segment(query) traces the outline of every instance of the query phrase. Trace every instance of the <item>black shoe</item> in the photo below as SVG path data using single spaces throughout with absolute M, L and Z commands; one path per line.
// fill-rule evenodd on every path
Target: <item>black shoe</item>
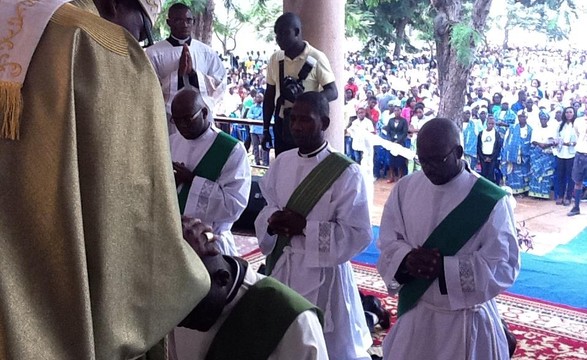
M 573 207 L 568 213 L 567 215 L 570 216 L 574 216 L 580 214 L 580 210 L 579 207 Z
M 376 297 L 372 295 L 365 295 L 361 293 L 361 300 L 365 314 L 370 330 L 373 331 L 373 328 L 377 325 L 386 330 L 390 328 L 390 313 L 382 305 L 380 300 Z
M 571 204 L 571 200 L 570 199 L 567 199 L 563 200 L 563 205 L 565 206 L 569 206 Z

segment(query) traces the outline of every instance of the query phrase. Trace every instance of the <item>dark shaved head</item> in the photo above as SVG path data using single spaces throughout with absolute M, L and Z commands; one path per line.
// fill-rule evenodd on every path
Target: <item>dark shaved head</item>
M 420 142 L 424 142 L 429 143 L 433 142 L 438 143 L 447 143 L 447 147 L 450 148 L 460 144 L 460 131 L 455 122 L 445 118 L 435 118 L 425 124 L 418 133 L 418 146 L 420 146 Z
M 462 166 L 461 158 L 463 154 L 463 149 L 460 143 L 460 130 L 454 122 L 445 118 L 435 118 L 425 124 L 419 132 L 417 140 L 417 153 L 420 163 L 425 174 L 432 183 L 436 185 L 441 185 L 448 182 L 460 173 Z
M 204 101 L 199 90 L 191 87 L 181 89 L 176 95 L 171 103 L 172 120 L 175 124 L 179 132 L 187 139 L 196 139 L 208 128 L 209 124 L 207 118 L 209 110 Z
M 275 27 L 280 26 L 284 26 L 289 27 L 294 29 L 298 29 L 301 31 L 302 26 L 300 17 L 296 14 L 291 12 L 287 12 L 278 17 L 278 18 L 275 23 Z
M 297 48 L 300 53 L 303 49 L 302 28 L 301 21 L 298 15 L 288 12 L 280 16 L 276 21 L 274 26 L 274 30 L 276 37 L 276 41 L 279 47 L 286 52 L 286 55 Z M 296 56 L 298 54 L 292 54 Z

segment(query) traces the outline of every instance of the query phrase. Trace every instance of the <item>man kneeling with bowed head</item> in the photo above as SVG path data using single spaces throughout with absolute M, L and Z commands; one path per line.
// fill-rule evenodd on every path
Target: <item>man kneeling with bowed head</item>
M 169 336 L 169 355 L 171 360 L 204 359 L 214 360 L 227 359 L 238 359 L 245 360 L 266 359 L 271 360 L 328 359 L 326 347 L 321 326 L 322 312 L 300 295 L 276 280 L 256 273 L 244 259 L 221 255 L 217 245 L 217 236 L 211 236 L 212 229 L 198 220 L 184 217 L 184 236 L 193 246 L 209 273 L 211 280 L 211 288 L 208 294 Z

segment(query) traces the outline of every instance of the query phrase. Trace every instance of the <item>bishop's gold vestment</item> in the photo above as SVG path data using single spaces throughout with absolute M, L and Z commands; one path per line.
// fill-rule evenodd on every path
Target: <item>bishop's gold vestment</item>
M 20 141 L 0 140 L 0 359 L 26 360 L 31 359 L 130 359 L 139 356 L 159 340 L 188 314 L 209 289 L 209 278 L 201 262 L 183 239 L 169 152 L 165 112 L 159 84 L 148 60 L 137 42 L 121 28 L 72 5 L 64 5 L 53 15 L 33 56 L 23 88 L 24 109 L 20 123 Z

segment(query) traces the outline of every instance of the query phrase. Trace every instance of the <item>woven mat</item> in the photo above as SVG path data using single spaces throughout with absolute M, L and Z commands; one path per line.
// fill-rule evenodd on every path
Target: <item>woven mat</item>
M 518 360 L 557 359 L 587 359 L 587 310 L 568 307 L 506 293 L 498 296 L 496 300 L 501 314 L 518 340 L 518 345 L 514 358 Z M 377 296 L 392 314 L 392 324 L 395 320 L 397 298 L 389 296 L 386 292 L 385 284 L 374 267 L 370 265 L 352 263 L 358 288 L 364 293 Z M 264 262 L 264 257 L 258 249 L 244 256 L 255 270 Z M 370 352 L 376 354 L 381 352 L 381 344 L 386 333 L 384 330 L 373 333 L 374 345 Z

